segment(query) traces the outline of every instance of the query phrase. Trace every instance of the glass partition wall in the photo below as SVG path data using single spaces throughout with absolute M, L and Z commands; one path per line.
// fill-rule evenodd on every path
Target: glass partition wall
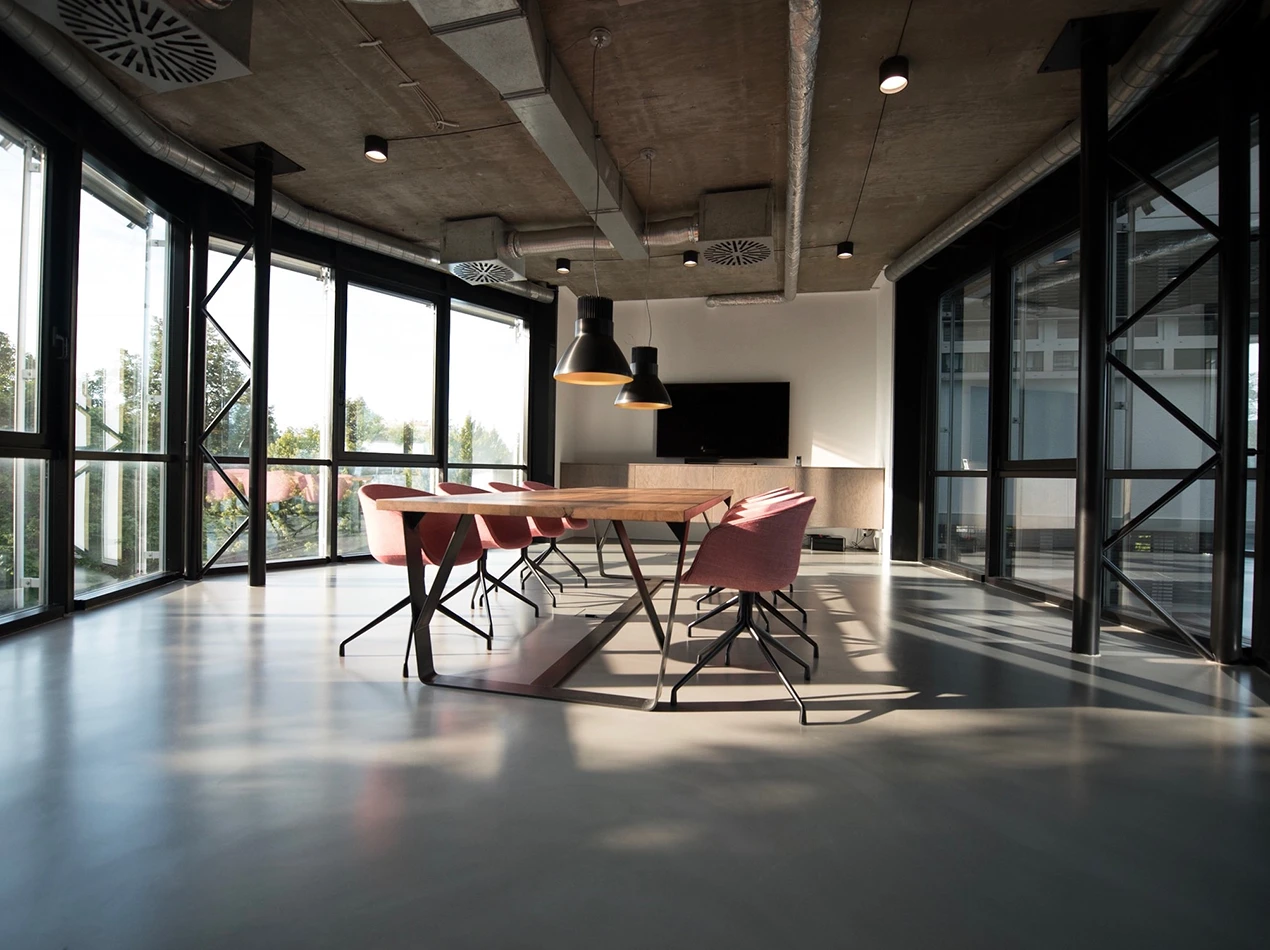
M 1108 560 L 1129 580 L 1122 583 L 1106 572 L 1104 606 L 1122 618 L 1158 628 L 1157 616 L 1131 587 L 1143 592 L 1187 633 L 1203 641 L 1209 634 L 1213 602 L 1215 471 L 1222 339 L 1219 334 L 1218 150 L 1215 141 L 1157 169 L 1116 196 L 1112 209 L 1110 344 L 1106 451 Z M 938 297 L 934 360 L 930 370 L 928 472 L 925 556 L 929 559 L 1063 603 L 1071 597 L 1074 568 L 1080 246 L 1075 231 L 1012 258 L 1001 253 L 990 268 Z M 1253 555 L 1259 539 L 1255 528 L 1256 446 L 1259 340 L 1259 151 L 1254 121 L 1251 156 L 1251 287 L 1245 597 L 1242 609 L 1245 647 L 1252 642 Z M 1008 346 L 1008 360 L 994 351 L 994 343 Z

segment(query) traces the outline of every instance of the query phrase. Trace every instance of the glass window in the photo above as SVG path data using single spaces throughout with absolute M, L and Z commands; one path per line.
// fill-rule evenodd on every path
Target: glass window
M 82 449 L 136 453 L 163 452 L 166 379 L 166 329 L 168 290 L 168 221 L 86 164 L 81 201 L 79 276 L 75 350 L 76 386 L 76 446 Z
M 1067 593 L 1072 591 L 1074 564 L 1075 478 L 1006 478 L 1005 483 L 1005 523 L 1004 572 L 1006 576 L 1040 587 Z
M 47 601 L 43 578 L 45 493 L 46 489 L 45 464 L 42 460 L 3 458 L 0 462 L 0 615 L 42 605 Z
M 987 541 L 986 523 L 987 486 L 986 476 L 936 477 L 934 558 L 961 564 L 984 572 Z
M 374 483 L 396 485 L 436 493 L 436 485 L 440 481 L 439 470 L 434 468 L 405 468 L 361 466 L 340 468 L 338 478 L 338 553 L 344 557 L 369 553 L 362 521 L 362 513 L 357 491 L 364 485 Z
M 163 570 L 165 474 L 166 464 L 161 462 L 115 461 L 90 460 L 77 462 L 74 484 L 74 502 L 75 592 L 81 594 L 144 577 Z
M 344 439 L 347 451 L 423 455 L 433 455 L 436 451 L 433 434 L 435 397 L 436 309 L 433 304 L 352 284 L 348 285 Z M 483 377 L 477 385 L 488 385 Z
M 456 303 L 451 311 L 448 415 L 449 421 L 447 456 L 449 463 L 497 465 L 525 465 L 526 457 L 529 362 L 529 337 L 522 320 Z
M 937 468 L 941 470 L 987 470 L 988 388 L 990 285 L 989 275 L 985 273 L 942 296 L 939 302 L 939 345 L 941 361 L 937 395 L 938 430 L 937 435 Z
M 38 427 L 39 343 L 45 155 L 43 147 L 16 129 L 0 121 L 0 289 L 0 398 L 0 430 L 31 432 Z
M 270 458 L 329 459 L 334 305 L 333 281 L 327 268 L 275 256 L 270 279 L 269 400 Z
M 1065 370 L 1045 371 L 1045 352 L 1054 350 L 1058 341 L 1077 337 L 1079 316 L 1079 257 L 1078 236 L 1074 234 L 1018 264 L 1013 270 L 1012 362 L 1009 457 L 1016 460 L 1076 457 L 1077 378 Z M 1041 323 L 1047 326 L 1046 332 L 1041 332 Z
M 87 162 L 82 170 L 79 264 L 75 349 L 75 443 L 77 451 L 73 489 L 74 527 L 74 589 L 78 596 L 164 571 L 167 463 L 161 458 L 165 447 L 169 249 L 169 226 L 166 218 Z M 102 456 L 114 453 L 153 455 L 155 460 L 111 460 Z

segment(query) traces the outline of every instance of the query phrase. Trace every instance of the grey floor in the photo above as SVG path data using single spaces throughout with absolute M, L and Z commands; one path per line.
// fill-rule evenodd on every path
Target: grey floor
M 1068 654 L 1064 617 L 923 567 L 885 568 L 873 557 L 816 554 L 806 557 L 798 588 L 823 654 L 807 693 L 813 724 L 804 728 L 750 646 L 739 647 L 731 669 L 708 669 L 677 712 L 645 713 L 431 689 L 401 678 L 401 622 L 362 638 L 341 662 L 335 643 L 404 592 L 401 572 L 371 564 L 271 573 L 267 589 L 250 591 L 241 575 L 170 589 L 0 641 L 0 948 L 524 948 L 773 947 L 1234 948 L 1270 946 L 1270 680 L 1258 671 L 1217 669 L 1165 640 L 1108 632 L 1096 661 Z M 497 598 L 498 650 L 485 656 L 473 637 L 448 631 L 437 638 L 442 671 L 479 670 L 533 655 L 535 641 L 581 628 L 630 593 L 619 581 L 570 594 L 535 634 L 530 611 Z M 646 694 L 657 662 L 648 625 L 632 622 L 573 681 L 578 687 Z M 694 651 L 676 629 L 670 670 L 685 670 Z M 651 573 L 669 570 L 668 548 L 642 546 Z

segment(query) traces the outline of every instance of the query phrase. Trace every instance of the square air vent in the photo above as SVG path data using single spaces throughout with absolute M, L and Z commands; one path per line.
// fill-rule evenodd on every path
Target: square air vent
M 102 58 L 152 89 L 162 92 L 247 75 L 252 11 L 252 0 L 238 0 L 223 10 L 200 9 L 187 0 L 167 0 L 161 3 L 154 0 L 18 0 L 23 5 Z
M 759 188 L 739 191 L 706 194 L 701 197 L 699 210 L 701 258 L 708 264 L 729 267 L 745 267 L 763 263 L 771 257 L 774 249 L 773 226 L 773 201 L 771 188 Z
M 449 272 L 471 284 L 495 284 L 525 279 L 524 259 L 507 254 L 502 244 L 506 226 L 496 215 L 472 219 L 447 221 L 443 223 L 441 254 L 441 262 Z

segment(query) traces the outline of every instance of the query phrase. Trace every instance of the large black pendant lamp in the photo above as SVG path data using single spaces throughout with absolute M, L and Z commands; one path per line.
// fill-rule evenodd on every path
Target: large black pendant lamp
M 658 377 L 657 348 L 652 346 L 637 346 L 632 348 L 632 357 L 630 368 L 634 375 L 631 381 L 623 385 L 615 401 L 617 407 L 626 409 L 657 410 L 670 408 L 672 404 L 668 392 Z
M 614 339 L 613 302 L 610 298 L 586 295 L 579 298 L 574 338 L 561 357 L 554 371 L 554 378 L 562 382 L 584 385 L 619 385 L 629 382 L 633 377 L 622 351 Z

